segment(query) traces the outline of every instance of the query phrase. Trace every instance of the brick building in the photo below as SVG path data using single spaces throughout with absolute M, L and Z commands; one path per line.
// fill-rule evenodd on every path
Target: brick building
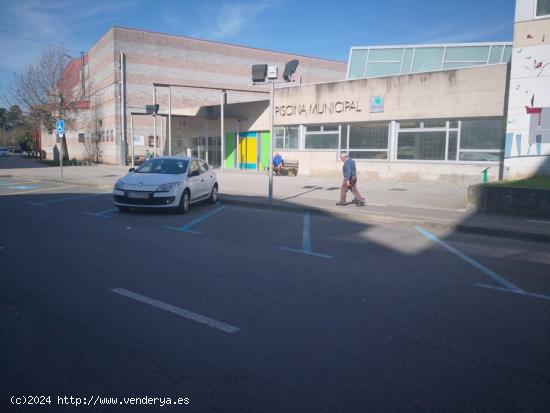
M 122 164 L 131 153 L 141 154 L 157 145 L 157 154 L 192 154 L 207 158 L 214 164 L 220 164 L 220 113 L 221 90 L 227 90 L 227 109 L 224 129 L 228 132 L 257 134 L 259 146 L 261 133 L 269 129 L 267 106 L 268 93 L 265 85 L 251 85 L 251 64 L 264 63 L 278 66 L 280 74 L 288 60 L 299 59 L 300 63 L 294 77 L 298 82 L 315 83 L 345 79 L 346 63 L 190 38 L 123 28 L 113 27 L 91 48 L 83 60 L 77 59 L 69 64 L 68 75 L 77 79 L 82 68 L 80 62 L 84 63 L 85 84 L 79 86 L 85 87 L 89 102 L 83 102 L 73 125 L 66 133 L 69 158 L 94 158 L 94 151 L 101 162 L 113 164 Z M 50 131 L 42 130 L 42 149 L 48 159 L 53 159 L 59 152 L 55 134 Z M 152 103 L 155 98 L 160 107 L 159 114 L 156 118 L 156 143 L 153 138 L 155 127 L 153 117 L 145 114 L 145 106 Z M 171 128 L 168 127 L 168 108 L 171 104 Z M 180 85 L 169 87 L 153 87 L 153 84 Z M 167 140 L 170 132 L 173 141 Z

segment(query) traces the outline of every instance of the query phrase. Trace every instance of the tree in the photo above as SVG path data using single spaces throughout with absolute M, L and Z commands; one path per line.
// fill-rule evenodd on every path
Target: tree
M 80 66 L 71 65 L 62 48 L 50 48 L 41 55 L 36 62 L 21 72 L 14 75 L 13 81 L 8 90 L 9 97 L 21 107 L 30 113 L 31 119 L 37 124 L 42 125 L 49 130 L 54 129 L 56 119 L 65 119 L 66 128 L 71 128 L 78 117 L 78 102 L 84 99 L 84 89 L 81 84 L 80 71 Z M 65 136 L 62 140 L 64 158 L 69 159 Z
M 88 129 L 91 133 L 86 134 L 84 144 L 86 155 L 86 159 L 96 163 L 100 163 L 101 159 L 102 149 L 102 137 L 103 131 L 99 113 L 96 108 L 92 113 L 91 117 L 89 121 Z
M 29 132 L 33 132 L 23 112 L 18 105 L 12 105 L 8 111 L 5 107 L 0 107 L 0 129 L 2 133 L 2 137 L 1 146 L 13 146 L 17 145 L 19 138 Z
M 30 155 L 34 157 L 36 157 L 36 147 L 34 138 L 32 132 L 26 131 L 25 132 L 19 139 L 19 143 L 21 150 L 26 152 Z

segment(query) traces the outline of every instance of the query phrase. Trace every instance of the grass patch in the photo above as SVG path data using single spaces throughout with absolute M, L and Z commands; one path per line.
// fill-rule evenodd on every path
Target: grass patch
M 550 189 L 550 177 L 534 177 L 520 180 L 510 181 L 502 181 L 491 183 L 497 185 L 504 186 L 521 188 L 542 189 Z

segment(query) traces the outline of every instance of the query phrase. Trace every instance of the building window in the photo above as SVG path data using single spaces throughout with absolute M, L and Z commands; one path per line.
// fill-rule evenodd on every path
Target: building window
M 486 118 L 484 119 L 468 119 L 460 121 L 454 120 L 448 121 L 442 120 L 404 121 L 399 123 L 399 129 L 397 147 L 397 160 L 465 161 L 498 162 L 502 156 L 504 133 L 503 128 L 504 124 L 502 118 Z
M 548 16 L 550 15 L 550 0 L 537 0 L 536 11 L 536 15 L 537 17 Z
M 400 133 L 398 137 L 398 142 L 397 159 L 402 160 L 445 160 L 445 150 L 446 132 L 424 131 L 414 132 Z
M 304 149 L 339 149 L 340 128 L 339 125 L 330 125 L 322 126 L 306 126 Z
M 509 62 L 511 58 L 512 44 L 496 43 L 454 45 L 426 46 L 421 45 L 403 48 L 399 47 L 352 48 L 348 66 L 347 79 L 366 78 L 442 70 Z M 540 14 L 536 15 L 550 14 L 549 0 L 538 0 L 537 13 L 540 8 Z
M 459 160 L 466 161 L 499 161 L 504 144 L 504 124 L 502 119 L 471 119 L 461 121 L 460 138 L 460 149 Z
M 78 142 L 80 143 L 84 143 L 85 141 L 85 134 L 83 133 L 79 133 L 78 136 Z
M 299 126 L 289 126 L 285 127 L 275 127 L 275 149 L 299 149 Z
M 347 151 L 353 159 L 377 159 L 388 160 L 388 148 L 389 124 L 383 124 L 371 123 L 369 124 L 355 124 L 350 126 L 349 131 L 349 140 L 345 139 L 347 135 L 345 127 L 342 128 L 342 132 L 341 149 Z

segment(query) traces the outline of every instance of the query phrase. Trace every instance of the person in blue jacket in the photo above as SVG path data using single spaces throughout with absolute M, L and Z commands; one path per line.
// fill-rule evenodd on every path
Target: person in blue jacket
M 282 167 L 284 166 L 284 162 L 282 156 L 277 152 L 274 157 L 273 160 L 273 171 L 276 175 L 280 175 Z
M 356 185 L 357 181 L 357 177 L 356 166 L 354 160 L 350 158 L 347 153 L 342 153 L 340 158 L 344 162 L 343 167 L 343 173 L 344 179 L 341 188 L 340 201 L 335 205 L 341 206 L 346 205 L 346 200 L 347 192 L 351 191 L 354 196 L 354 202 L 358 206 L 365 206 L 365 200 L 358 191 Z

